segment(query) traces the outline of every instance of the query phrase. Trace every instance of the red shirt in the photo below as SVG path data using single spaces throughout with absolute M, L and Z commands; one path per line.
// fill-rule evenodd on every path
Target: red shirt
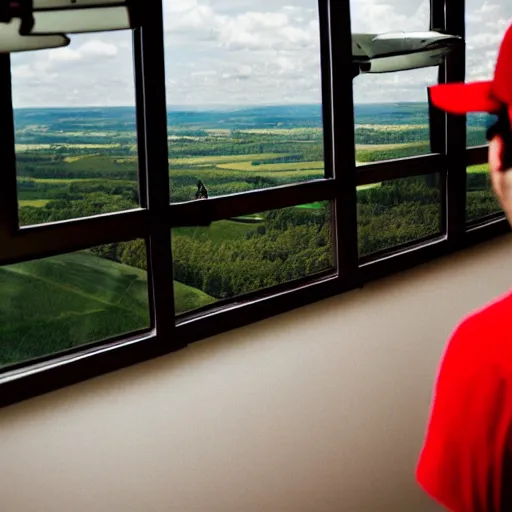
M 512 511 L 512 292 L 469 316 L 457 327 L 448 344 L 439 369 L 426 437 L 416 472 L 418 481 L 425 491 L 433 498 L 452 512 L 497 512 Z

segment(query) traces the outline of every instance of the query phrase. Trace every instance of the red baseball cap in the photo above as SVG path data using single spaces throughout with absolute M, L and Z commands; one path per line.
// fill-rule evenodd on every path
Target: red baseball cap
M 465 114 L 471 112 L 487 112 L 495 115 L 504 107 L 508 107 L 509 114 L 512 110 L 512 25 L 508 28 L 500 47 L 493 80 L 489 81 L 480 81 L 469 83 L 457 83 L 441 84 L 429 87 L 429 93 L 432 103 L 440 109 L 453 114 Z

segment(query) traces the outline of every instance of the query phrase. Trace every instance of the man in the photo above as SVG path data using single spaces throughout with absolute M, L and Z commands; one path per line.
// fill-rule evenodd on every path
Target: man
M 464 319 L 457 327 L 446 348 L 439 371 L 425 440 L 416 472 L 417 481 L 429 495 L 452 512 L 512 512 L 512 293 L 508 293 Z M 500 114 L 500 122 L 488 132 L 489 146 L 488 156 L 492 188 L 512 226 L 512 165 L 508 159 L 510 128 L 510 119 L 512 112 L 512 25 L 508 30 L 501 45 L 493 81 L 470 84 L 446 84 L 430 88 L 431 101 L 438 107 L 455 114 L 476 111 L 483 111 Z M 508 132 L 502 131 L 508 124 Z

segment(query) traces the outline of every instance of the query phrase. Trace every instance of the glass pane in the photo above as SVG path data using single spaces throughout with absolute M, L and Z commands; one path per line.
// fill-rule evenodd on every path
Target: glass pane
M 437 67 L 424 69 L 404 71 L 393 73 L 360 75 L 354 79 L 354 98 L 356 161 L 357 165 L 378 161 L 431 153 L 427 87 L 437 82 Z
M 143 239 L 129 242 L 102 246 L 74 253 L 0 267 L 0 368 L 41 356 L 53 354 L 71 348 L 149 327 L 148 298 L 145 245 Z
M 174 262 L 175 290 L 175 299 L 177 314 L 214 303 L 220 299 L 226 299 L 276 285 L 333 268 L 332 248 L 331 207 L 330 202 L 321 202 L 214 222 L 210 227 L 178 228 L 172 229 L 172 245 Z
M 358 209 L 359 254 L 361 258 L 372 253 L 388 249 L 432 235 L 440 234 L 441 228 L 441 203 L 439 174 L 430 174 L 424 176 L 390 180 L 370 185 L 361 186 L 357 188 Z
M 171 197 L 173 202 L 194 200 L 199 180 L 204 184 L 210 197 L 320 178 L 324 175 L 322 127 L 319 31 L 317 0 L 305 0 L 299 5 L 291 6 L 289 0 L 229 2 L 214 0 L 207 2 L 165 2 L 165 32 Z
M 422 69 L 392 73 L 360 75 L 354 79 L 355 126 L 356 160 L 358 165 L 371 162 L 430 153 L 428 109 L 426 87 L 437 82 L 437 68 Z M 405 2 L 398 0 L 371 0 L 364 2 L 357 0 L 350 0 L 352 31 L 356 33 L 379 33 L 409 31 L 424 31 L 429 28 L 430 10 L 429 0 L 416 0 Z
M 131 34 L 127 32 L 74 36 L 71 46 L 64 48 L 12 55 L 13 91 L 15 118 L 19 208 L 21 225 L 31 225 L 136 208 L 139 204 L 137 178 L 137 157 Z
M 466 215 L 466 220 L 469 222 L 477 220 L 494 213 L 503 211 L 493 192 L 489 172 L 489 167 L 487 163 L 486 164 L 470 166 L 467 169 L 467 192 Z
M 490 80 L 493 76 L 499 47 L 512 17 L 512 3 L 502 0 L 496 1 L 466 0 L 466 81 Z M 469 114 L 468 121 L 467 146 L 473 146 L 486 144 L 485 136 L 486 128 L 492 120 L 491 116 L 484 114 Z

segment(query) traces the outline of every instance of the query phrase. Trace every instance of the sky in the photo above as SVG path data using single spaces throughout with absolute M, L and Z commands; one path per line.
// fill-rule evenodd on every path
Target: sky
M 166 61 L 166 88 L 168 105 L 210 107 L 270 104 L 319 103 L 321 99 L 318 14 L 317 0 L 163 0 Z M 12 54 L 13 96 L 15 108 L 42 106 L 103 106 L 134 105 L 134 96 L 131 33 L 126 31 L 71 36 L 71 44 L 64 48 Z M 506 28 L 512 20 L 512 3 L 508 0 L 466 0 L 467 10 L 466 14 L 468 81 L 492 78 L 498 48 Z M 429 0 L 350 0 L 352 32 L 375 32 L 427 30 L 429 23 Z M 386 74 L 358 76 L 354 81 L 354 99 L 356 103 L 410 101 L 426 101 L 426 87 L 436 82 L 437 68 Z

